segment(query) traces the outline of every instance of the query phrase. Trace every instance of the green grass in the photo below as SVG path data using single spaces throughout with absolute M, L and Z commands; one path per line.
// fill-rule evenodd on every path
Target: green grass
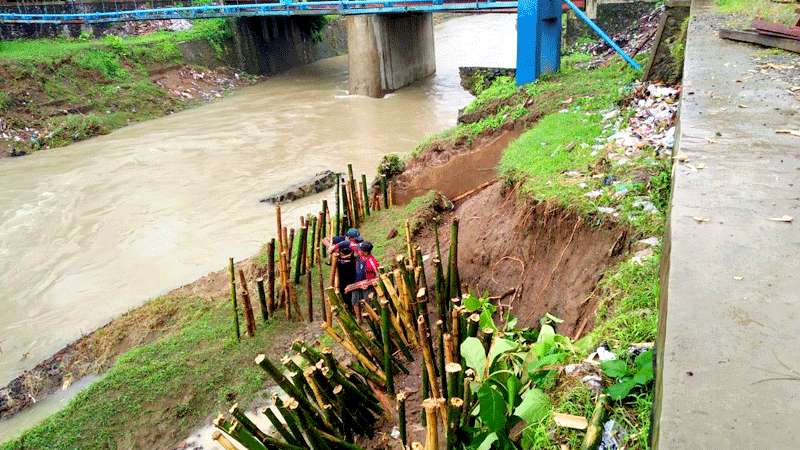
M 174 98 L 150 80 L 149 68 L 169 64 L 180 64 L 183 58 L 178 43 L 193 40 L 207 40 L 220 57 L 224 53 L 226 41 L 230 36 L 230 28 L 223 19 L 196 20 L 190 30 L 175 32 L 162 31 L 145 35 L 128 37 L 108 36 L 97 39 L 41 39 L 0 41 L 0 73 L 8 76 L 0 77 L 0 111 L 6 113 L 6 124 L 13 129 L 33 128 L 38 134 L 30 140 L 12 144 L 18 149 L 30 151 L 61 146 L 107 132 L 133 122 L 150 119 L 182 108 L 193 102 Z M 62 115 L 64 110 L 70 110 L 70 114 Z
M 155 61 L 176 55 L 175 43 L 206 38 L 212 45 L 221 50 L 224 40 L 230 36 L 230 30 L 224 19 L 204 19 L 194 21 L 192 29 L 176 32 L 162 31 L 144 35 L 121 38 L 114 35 L 96 39 L 75 38 L 48 38 L 11 40 L 0 42 L 0 61 L 21 61 L 39 63 L 62 59 L 91 50 L 110 51 L 119 55 L 126 53 L 133 56 L 137 52 Z
M 596 215 L 599 207 L 613 207 L 619 214 L 619 221 L 631 225 L 641 234 L 659 234 L 663 228 L 665 199 L 669 192 L 669 161 L 655 158 L 652 149 L 645 149 L 626 165 L 602 165 L 608 150 L 596 146 L 597 140 L 612 133 L 612 129 L 603 127 L 602 113 L 619 107 L 620 102 L 628 95 L 628 88 L 636 74 L 629 69 L 621 70 L 620 64 L 612 64 L 606 68 L 589 71 L 570 66 L 565 69 L 563 78 L 551 76 L 524 88 L 528 97 L 533 99 L 534 104 L 547 110 L 562 109 L 545 115 L 530 129 L 513 142 L 504 153 L 498 168 L 499 174 L 508 185 L 521 184 L 519 193 L 535 200 L 552 202 L 566 209 L 574 210 L 586 215 Z M 645 210 L 643 201 L 662 207 L 654 212 Z M 591 198 L 584 195 L 592 190 L 602 192 L 599 197 Z M 604 185 L 603 179 L 614 179 L 613 185 Z M 622 110 L 623 117 L 629 112 Z M 642 173 L 648 174 L 644 181 Z
M 152 343 L 131 350 L 121 356 L 105 376 L 80 393 L 63 409 L 17 439 L 1 445 L 3 450 L 22 449 L 132 448 L 150 433 L 167 433 L 159 442 L 169 445 L 186 435 L 211 413 L 235 401 L 247 404 L 264 385 L 266 378 L 252 361 L 255 355 L 266 350 L 278 332 L 287 332 L 298 325 L 273 321 L 267 326 L 260 325 L 256 338 L 244 338 L 237 344 L 232 336 L 231 312 L 227 302 L 211 302 L 194 298 L 161 298 L 152 302 L 184 302 L 186 316 L 181 330 Z
M 789 25 L 793 25 L 797 20 L 797 15 L 795 11 L 797 5 L 792 3 L 779 3 L 768 0 L 715 0 L 720 11 L 727 13 L 733 13 L 750 18 L 760 17 L 772 21 L 780 22 Z

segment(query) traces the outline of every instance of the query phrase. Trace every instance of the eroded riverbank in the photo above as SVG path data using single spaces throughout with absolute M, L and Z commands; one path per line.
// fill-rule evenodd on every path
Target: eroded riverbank
M 0 320 L 3 352 L 0 356 L 0 379 L 4 383 L 71 340 L 139 304 L 147 298 L 222 267 L 228 255 L 238 259 L 254 254 L 265 237 L 273 234 L 274 220 L 271 209 L 257 200 L 312 172 L 353 162 L 357 171 L 371 174 L 382 154 L 405 151 L 426 134 L 454 124 L 457 110 L 471 98 L 459 86 L 458 65 L 511 65 L 515 38 L 512 16 L 462 16 L 436 26 L 437 75 L 381 100 L 347 96 L 345 58 L 332 58 L 273 78 L 208 106 L 122 129 L 105 136 L 72 146 L 68 151 L 36 154 L 22 159 L 0 161 L 1 182 L 0 279 L 8 312 Z M 317 206 L 322 197 L 317 195 L 289 205 L 284 212 L 291 220 Z

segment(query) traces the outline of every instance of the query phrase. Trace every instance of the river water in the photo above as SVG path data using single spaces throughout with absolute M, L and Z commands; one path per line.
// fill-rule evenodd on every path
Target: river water
M 454 125 L 458 108 L 467 104 L 471 97 L 459 87 L 458 65 L 514 66 L 516 39 L 514 15 L 468 15 L 448 20 L 435 27 L 437 75 L 381 99 L 347 96 L 347 56 L 328 59 L 278 75 L 209 105 L 121 129 L 65 148 L 0 161 L 0 386 L 71 341 L 153 297 L 225 266 L 229 255 L 239 260 L 255 253 L 262 242 L 274 235 L 274 211 L 258 199 L 324 169 L 342 169 L 351 161 L 357 173 L 372 175 L 383 154 L 410 151 L 424 135 Z M 285 206 L 288 223 L 296 223 L 296 216 L 318 209 L 321 195 Z

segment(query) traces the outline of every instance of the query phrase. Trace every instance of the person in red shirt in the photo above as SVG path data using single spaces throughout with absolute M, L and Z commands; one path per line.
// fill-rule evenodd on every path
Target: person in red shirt
M 361 282 L 376 279 L 379 275 L 379 270 L 380 264 L 372 254 L 373 244 L 367 240 L 359 244 L 359 250 L 357 254 L 355 274 L 355 282 Z M 361 302 L 369 299 L 370 295 L 374 294 L 375 290 L 371 285 L 365 288 L 354 290 L 351 294 L 351 299 L 354 311 L 359 323 L 361 322 Z

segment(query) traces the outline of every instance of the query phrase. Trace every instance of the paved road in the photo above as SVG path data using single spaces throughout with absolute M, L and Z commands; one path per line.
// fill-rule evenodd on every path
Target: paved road
M 678 152 L 689 159 L 676 165 L 671 215 L 667 283 L 662 289 L 660 408 L 657 449 L 800 449 L 800 137 L 775 132 L 781 129 L 800 130 L 800 103 L 788 93 L 789 85 L 770 72 L 757 69 L 757 47 L 720 40 L 715 31 L 722 22 L 710 6 L 711 0 L 694 1 L 687 48 Z M 791 223 L 769 220 L 786 215 L 794 217 Z

